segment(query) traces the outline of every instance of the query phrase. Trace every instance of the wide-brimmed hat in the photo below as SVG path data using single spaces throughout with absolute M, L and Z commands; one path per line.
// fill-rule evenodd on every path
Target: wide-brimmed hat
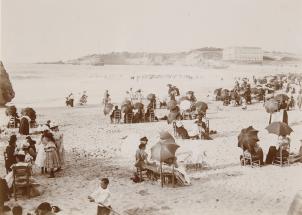
M 50 127 L 51 129 L 55 128 L 59 126 L 56 122 L 50 122 Z
M 148 140 L 146 136 L 145 136 L 141 138 L 140 141 L 144 141 L 147 142 Z

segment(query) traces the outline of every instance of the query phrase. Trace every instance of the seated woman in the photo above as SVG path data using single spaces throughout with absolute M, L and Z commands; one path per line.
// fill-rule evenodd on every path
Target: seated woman
M 138 109 L 138 111 L 134 114 L 133 123 L 139 123 L 144 122 L 144 109 Z
M 146 144 L 142 143 L 139 145 L 139 149 L 136 151 L 135 158 L 136 158 L 135 167 L 139 168 L 139 169 L 143 170 L 145 169 L 147 165 L 151 165 L 153 164 L 148 161 L 148 154 L 145 152 L 146 148 Z
M 246 147 L 244 144 L 243 148 L 243 152 L 245 159 L 251 159 L 252 162 L 258 162 L 259 160 L 260 166 L 264 165 L 263 158 L 263 151 L 261 147 L 257 144 L 257 143 L 252 146 L 250 146 Z M 243 157 L 241 154 L 240 159 L 240 161 L 243 162 Z M 250 164 L 249 162 L 248 164 Z M 243 163 L 242 164 L 243 166 Z
M 17 155 L 17 163 L 12 165 L 11 168 L 13 169 L 14 166 L 20 166 L 27 167 L 31 170 L 28 172 L 32 173 L 31 169 L 32 167 L 31 163 L 29 163 L 25 162 L 25 154 L 23 151 L 19 151 Z M 39 185 L 35 182 L 37 181 L 30 175 L 29 181 L 32 186 L 30 188 L 30 196 L 32 197 L 39 196 L 41 192 L 38 190 L 36 186 Z M 6 175 L 5 179 L 7 183 L 9 189 L 11 189 L 13 185 L 14 178 L 13 173 L 13 171 Z
M 281 137 L 278 142 L 278 150 L 276 146 L 270 146 L 266 159 L 265 163 L 267 164 L 271 164 L 275 161 L 278 156 L 279 158 L 281 154 L 283 158 L 286 159 L 289 157 L 289 150 L 290 142 L 290 138 L 285 136 L 281 136 Z

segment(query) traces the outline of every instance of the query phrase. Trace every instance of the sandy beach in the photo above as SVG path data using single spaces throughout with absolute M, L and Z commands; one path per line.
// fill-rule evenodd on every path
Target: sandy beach
M 121 214 L 141 215 L 162 214 L 246 214 L 250 215 L 263 214 L 272 214 L 281 215 L 286 214 L 295 194 L 302 189 L 301 163 L 293 164 L 287 167 L 269 166 L 258 168 L 244 167 L 240 166 L 239 157 L 243 151 L 237 145 L 237 137 L 241 129 L 251 125 L 259 131 L 259 142 L 266 156 L 269 146 L 276 144 L 277 136 L 268 133 L 265 128 L 268 124 L 269 116 L 266 112 L 262 103 L 254 103 L 245 110 L 241 107 L 227 106 L 222 106 L 222 102 L 211 101 L 212 91 L 219 86 L 226 88 L 232 86 L 234 77 L 244 77 L 261 76 L 283 72 L 298 71 L 296 67 L 248 66 L 239 66 L 228 70 L 202 71 L 198 68 L 188 67 L 160 67 L 152 66 L 147 69 L 142 67 L 115 67 L 101 68 L 101 72 L 93 68 L 83 76 L 82 71 L 88 67 L 66 66 L 67 70 L 61 71 L 67 81 L 68 71 L 78 68 L 78 74 L 70 79 L 74 90 L 82 91 L 77 86 L 86 82 L 88 93 L 88 104 L 82 107 L 68 108 L 63 106 L 66 93 L 68 88 L 66 82 L 59 83 L 57 88 L 49 91 L 46 89 L 52 85 L 45 86 L 45 98 L 41 99 L 34 96 L 26 98 L 21 96 L 27 94 L 35 95 L 32 88 L 26 88 L 30 83 L 41 89 L 45 79 L 52 81 L 56 76 L 48 77 L 46 73 L 41 72 L 39 79 L 29 78 L 15 80 L 21 67 L 8 65 L 7 70 L 11 69 L 12 82 L 16 88 L 17 96 L 13 103 L 19 107 L 30 106 L 36 110 L 38 123 L 44 123 L 49 119 L 59 123 L 60 129 L 64 134 L 64 144 L 67 154 L 67 164 L 63 171 L 59 172 L 54 179 L 49 179 L 44 175 L 40 175 L 39 169 L 34 169 L 34 176 L 45 190 L 41 196 L 30 199 L 21 199 L 17 201 L 27 210 L 32 211 L 40 202 L 47 201 L 62 208 L 61 214 L 94 214 L 97 206 L 88 202 L 87 197 L 96 188 L 99 177 L 108 177 L 111 182 L 110 187 L 112 194 L 112 207 Z M 161 187 L 159 182 L 145 181 L 141 183 L 133 183 L 130 178 L 135 170 L 134 165 L 134 152 L 141 136 L 147 136 L 149 140 L 147 151 L 159 140 L 159 132 L 165 130 L 173 133 L 172 126 L 163 121 L 150 123 L 128 124 L 111 124 L 109 117 L 104 116 L 100 100 L 104 89 L 108 89 L 115 103 L 121 102 L 126 88 L 119 91 L 118 83 L 123 81 L 123 86 L 136 87 L 146 93 L 153 92 L 163 98 L 166 94 L 166 83 L 172 83 L 178 86 L 183 94 L 188 89 L 195 90 L 198 100 L 206 101 L 209 106 L 208 115 L 211 129 L 217 130 L 217 134 L 213 135 L 213 140 L 185 140 L 177 139 L 176 143 L 181 146 L 177 152 L 181 161 L 183 153 L 191 153 L 193 158 L 199 158 L 202 154 L 202 160 L 208 165 L 207 169 L 195 171 L 188 171 L 192 185 L 183 187 Z M 300 146 L 302 123 L 302 113 L 297 108 L 288 112 L 290 125 L 294 131 L 291 135 L 291 152 L 297 152 Z M 2 152 L 7 144 L 7 136 L 2 135 L 0 148 Z M 0 171 L 3 176 L 5 172 L 3 158 L 1 153 L 0 162 Z M 4 114 L 5 108 L 0 109 L 1 123 L 5 120 Z M 163 116 L 168 110 L 156 110 L 156 115 Z M 191 82 L 181 75 L 185 70 L 188 77 L 193 77 Z M 160 79 L 151 79 L 150 75 L 165 77 Z M 100 85 L 100 80 L 111 80 Z M 185 121 L 184 124 L 189 126 L 192 121 Z M 15 205 L 12 199 L 8 204 Z M 40 65 L 32 68 L 38 70 Z M 88 79 L 81 79 L 81 77 L 91 77 Z M 39 136 L 32 136 L 37 140 Z

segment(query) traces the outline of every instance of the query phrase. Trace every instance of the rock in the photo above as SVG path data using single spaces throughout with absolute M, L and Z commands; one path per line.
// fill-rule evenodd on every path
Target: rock
M 9 102 L 15 97 L 15 93 L 13 89 L 10 81 L 9 76 L 4 67 L 2 62 L 0 60 L 0 106 L 3 106 Z

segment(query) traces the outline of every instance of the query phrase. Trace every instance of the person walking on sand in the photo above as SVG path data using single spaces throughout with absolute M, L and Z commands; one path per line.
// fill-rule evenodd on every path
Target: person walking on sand
M 59 169 L 60 167 L 60 161 L 58 156 L 54 138 L 52 133 L 48 132 L 43 136 L 46 138 L 46 143 L 45 150 L 46 154 L 44 167 L 47 169 L 50 169 L 50 173 L 49 178 L 53 178 L 55 177 L 54 173 L 54 169 L 56 168 Z
M 88 198 L 90 202 L 94 202 L 97 203 L 97 215 L 109 215 L 111 211 L 110 201 L 111 195 L 110 191 L 108 188 L 109 183 L 109 179 L 107 178 L 102 178 L 100 181 L 100 185 Z

